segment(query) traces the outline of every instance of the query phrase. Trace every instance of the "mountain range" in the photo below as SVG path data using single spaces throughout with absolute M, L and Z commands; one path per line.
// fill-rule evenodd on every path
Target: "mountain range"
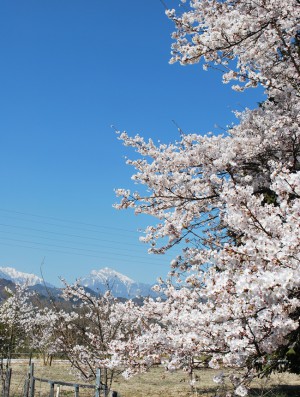
M 137 282 L 122 274 L 112 269 L 107 267 L 97 270 L 92 270 L 91 273 L 86 276 L 79 279 L 79 283 L 84 287 L 93 291 L 98 294 L 102 294 L 109 289 L 115 297 L 129 299 L 133 299 L 137 297 L 144 297 L 148 296 L 157 297 L 158 295 L 151 289 L 153 285 Z M 11 267 L 0 267 L 0 279 L 8 280 L 13 283 L 23 284 L 26 283 L 30 288 L 35 290 L 41 294 L 43 290 L 46 293 L 48 289 L 51 289 L 51 294 L 58 296 L 60 289 L 56 288 L 52 285 L 48 283 L 44 283 L 43 279 L 33 274 L 25 273 L 19 271 Z
M 92 270 L 90 274 L 85 277 L 80 279 L 80 283 L 81 285 L 101 294 L 108 290 L 110 290 L 114 296 L 129 299 L 137 297 L 156 296 L 158 295 L 152 290 L 152 286 L 148 284 L 142 283 L 137 282 L 122 274 L 112 269 L 106 267 L 99 270 Z
M 38 284 L 43 284 L 43 279 L 33 274 L 20 272 L 14 268 L 10 267 L 0 267 L 0 278 L 11 281 L 15 283 L 22 284 L 27 284 L 28 286 L 32 286 Z

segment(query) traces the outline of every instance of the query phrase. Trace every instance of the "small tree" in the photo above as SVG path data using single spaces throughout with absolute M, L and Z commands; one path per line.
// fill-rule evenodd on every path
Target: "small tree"
M 54 355 L 61 354 L 61 347 L 59 341 L 59 334 L 58 329 L 61 324 L 65 323 L 66 319 L 69 319 L 68 315 L 65 311 L 47 307 L 39 306 L 36 310 L 34 318 L 32 318 L 32 325 L 28 331 L 27 334 L 28 343 L 31 350 L 41 355 L 43 360 L 43 364 L 51 366 Z
M 16 285 L 15 291 L 8 289 L 7 290 L 8 297 L 2 303 L 0 307 L 0 328 L 1 332 L 0 337 L 0 353 L 3 358 L 7 359 L 9 364 L 12 354 L 13 354 L 23 350 L 27 345 L 27 334 L 31 327 L 34 310 L 34 306 L 32 305 L 31 300 L 33 293 L 28 291 L 26 285 Z
M 109 390 L 119 362 L 111 359 L 112 353 L 111 344 L 120 341 L 126 341 L 135 331 L 137 327 L 137 317 L 136 313 L 137 309 L 135 305 L 132 301 L 120 302 L 111 295 L 109 291 L 103 295 L 97 296 L 91 294 L 78 284 L 70 285 L 66 283 L 63 292 L 64 298 L 72 304 L 73 311 L 69 313 L 59 312 L 59 321 L 56 320 L 56 329 L 57 341 L 61 350 L 66 356 L 77 371 L 84 379 L 95 379 L 97 368 L 101 368 L 103 376 L 102 381 Z

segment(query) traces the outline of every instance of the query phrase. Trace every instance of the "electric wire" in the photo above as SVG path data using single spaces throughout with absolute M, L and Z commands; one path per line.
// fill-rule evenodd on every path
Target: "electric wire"
M 84 242 L 81 241 L 80 244 L 82 246 L 86 246 L 86 245 L 90 246 L 99 247 L 99 243 L 115 243 L 118 244 L 118 250 L 124 251 L 128 251 L 132 252 L 134 250 L 131 248 L 126 248 L 120 247 L 120 244 L 124 244 L 133 246 L 137 248 L 137 247 L 141 247 L 141 244 L 132 243 L 123 241 L 111 240 L 101 239 L 98 243 Z M 42 236 L 33 235 L 9 231 L 7 230 L 0 230 L 0 233 L 2 233 L 24 237 L 24 236 L 27 237 L 35 239 L 40 239 L 49 241 L 60 242 L 68 244 L 72 244 L 77 243 L 76 241 L 64 240 L 61 239 Z M 116 247 L 108 246 L 107 245 L 104 247 L 109 248 L 114 248 Z
M 11 210 L 0 208 L 0 212 L 19 215 L 21 217 L 16 217 L 5 214 L 0 216 L 11 219 L 24 224 L 19 225 L 8 223 L 0 223 L 5 230 L 0 230 L 0 234 L 9 234 L 14 237 L 19 236 L 29 238 L 29 239 L 2 237 L 0 236 L 0 245 L 61 253 L 71 255 L 90 257 L 113 261 L 120 259 L 116 257 L 122 257 L 123 261 L 145 264 L 156 264 L 157 255 L 152 256 L 147 259 L 148 252 L 145 252 L 145 256 L 136 249 L 142 245 L 136 243 L 128 242 L 124 239 L 117 240 L 118 235 L 125 236 L 123 232 L 138 233 L 138 231 L 83 222 L 66 220 L 58 217 L 45 216 L 19 211 Z M 95 235 L 89 235 L 70 233 L 54 230 L 49 230 L 47 226 L 58 228 L 80 229 L 81 232 L 89 232 Z M 94 237 L 99 233 L 108 235 L 113 232 L 117 239 L 110 239 L 99 237 Z M 27 226 L 23 223 L 36 223 L 44 225 L 45 229 Z M 59 222 L 69 223 L 69 225 L 45 222 L 44 219 Z M 82 225 L 95 228 L 95 230 L 82 228 Z M 160 260 L 161 264 L 169 261 L 164 255 L 164 261 Z M 85 246 L 98 247 L 98 250 L 87 248 Z M 33 232 L 38 235 L 28 235 L 27 231 Z M 123 244 L 136 248 L 123 248 Z M 34 218 L 38 219 L 27 219 L 23 216 Z M 15 242 L 13 244 L 6 243 L 7 241 Z M 112 243 L 113 247 L 105 243 Z M 49 243 L 41 241 L 46 239 Z M 78 245 L 76 247 L 72 246 L 74 244 Z M 105 248 L 100 245 L 105 244 Z
M 39 218 L 56 220 L 57 221 L 68 223 L 78 224 L 79 225 L 92 226 L 98 228 L 102 228 L 116 230 L 124 231 L 134 233 L 138 233 L 136 232 L 138 231 L 129 229 L 110 226 L 104 225 L 94 224 L 85 222 L 68 220 L 56 217 L 40 215 L 24 212 L 0 208 L 0 211 L 5 212 L 11 213 L 28 216 Z
M 43 243 L 27 240 L 18 239 L 2 237 L 2 240 L 14 241 L 20 243 L 27 243 L 31 244 L 40 245 L 48 247 L 60 248 L 65 249 L 78 251 L 94 253 L 100 254 L 104 253 L 105 254 L 111 254 L 109 253 L 110 252 L 87 249 L 82 248 L 65 246 L 52 244 Z M 139 258 L 144 259 L 144 257 L 142 256 L 133 255 L 120 253 L 113 253 L 115 254 L 113 255 L 125 257 L 124 256 L 132 258 Z
M 32 249 L 41 251 L 61 253 L 73 256 L 78 256 L 89 257 L 103 260 L 107 260 L 110 261 L 116 259 L 114 258 L 103 256 L 98 256 L 89 254 L 85 254 L 68 252 L 60 250 L 44 248 L 14 244 L 4 243 L 0 241 L 0 245 L 22 248 Z M 124 258 L 121 262 L 133 263 L 132 259 L 128 259 Z M 148 262 L 138 260 L 137 263 L 149 265 L 150 263 Z M 158 264 L 160 263 L 151 262 L 151 265 L 161 265 L 162 263 Z
M 27 227 L 23 226 L 19 226 L 2 223 L 0 223 L 0 226 L 5 226 L 13 228 L 35 231 L 40 232 L 47 233 L 51 234 L 64 236 L 81 238 L 90 240 L 99 241 L 99 238 L 91 237 L 75 234 L 65 233 L 55 232 L 53 231 L 40 229 Z M 100 233 L 104 233 L 106 232 L 101 232 L 100 230 Z
M 26 222 L 42 224 L 47 226 L 51 226 L 56 227 L 69 229 L 78 230 L 78 227 L 68 225 L 58 224 L 43 221 L 39 220 L 35 220 L 29 219 L 31 220 L 24 219 L 20 219 L 12 216 L 6 215 L 0 217 L 3 218 L 7 218 L 16 221 Z M 103 229 L 109 228 L 107 229 L 110 231 L 104 230 L 100 230 L 88 229 L 80 227 L 80 231 L 83 232 L 89 232 L 96 233 L 94 232 L 101 233 L 119 235 L 124 235 L 124 232 L 128 232 L 126 229 L 117 229 L 117 233 L 116 231 L 112 231 L 110 230 L 111 228 L 106 226 L 102 226 Z M 133 231 L 129 232 L 134 233 Z M 136 233 L 138 233 L 138 231 L 135 232 Z

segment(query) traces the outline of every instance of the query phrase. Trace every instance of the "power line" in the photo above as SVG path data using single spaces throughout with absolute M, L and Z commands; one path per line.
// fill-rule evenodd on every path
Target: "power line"
M 102 253 L 106 254 L 110 254 L 110 252 L 100 251 L 82 248 L 65 246 L 60 245 L 50 244 L 38 242 L 27 240 L 18 239 L 2 237 L 1 239 L 4 240 L 14 241 L 17 242 L 33 244 L 38 245 L 46 246 L 50 247 L 66 249 L 80 251 L 85 252 L 89 252 L 102 255 Z M 125 257 L 124 256 L 132 258 L 140 258 L 145 259 L 143 256 L 131 255 L 130 254 L 114 253 L 115 254 L 113 255 Z
M 111 261 L 120 260 L 115 257 L 122 257 L 123 261 L 143 263 L 149 265 L 156 261 L 157 255 L 153 256 L 147 261 L 147 257 L 136 255 L 133 249 L 121 247 L 124 244 L 137 248 L 138 244 L 121 240 L 122 241 L 94 237 L 99 233 L 109 234 L 109 230 L 114 230 L 125 232 L 137 233 L 137 231 L 106 226 L 102 226 L 95 224 L 68 220 L 56 217 L 52 217 L 17 211 L 0 208 L 0 212 L 21 215 L 20 219 L 9 215 L 2 215 L 2 216 L 14 219 L 19 222 L 36 222 L 44 225 L 53 226 L 59 228 L 64 227 L 71 228 L 75 228 L 75 226 L 62 225 L 43 221 L 42 219 L 49 219 L 61 222 L 71 223 L 75 225 L 84 225 L 102 229 L 109 229 L 108 231 L 85 229 L 80 230 L 94 233 L 94 236 L 87 236 L 80 234 L 67 233 L 51 230 L 7 223 L 0 223 L 0 226 L 14 230 L 1 230 L 0 233 L 10 234 L 14 237 L 16 235 L 29 237 L 29 240 L 16 238 L 0 237 L 0 244 L 8 246 L 51 252 L 55 252 L 70 255 L 90 257 Z M 117 246 L 112 246 L 105 245 L 104 249 L 110 249 L 114 252 L 102 251 L 98 244 L 108 243 L 117 244 Z M 54 244 L 37 241 L 41 239 L 49 241 L 57 242 L 60 244 Z M 32 236 L 28 236 L 27 231 L 31 231 L 38 235 Z M 100 250 L 87 248 L 83 246 L 99 247 Z M 16 244 L 8 244 L 2 240 L 12 241 Z M 22 218 L 23 216 L 28 217 L 34 217 L 38 220 Z M 57 236 L 57 238 L 47 237 L 44 235 Z M 76 244 L 78 247 L 70 246 L 67 244 Z M 165 255 L 163 263 L 168 261 Z M 81 239 L 81 241 L 75 241 L 72 239 Z M 122 253 L 125 251 L 132 253 L 130 254 Z M 67 237 L 73 241 L 67 240 L 64 238 Z M 124 236 L 124 232 L 120 235 Z M 27 245 L 20 245 L 23 243 Z
M 99 238 L 83 236 L 81 235 L 72 234 L 56 232 L 52 231 L 34 228 L 27 227 L 23 226 L 10 225 L 8 224 L 0 223 L 0 226 L 4 226 L 14 228 L 28 230 L 34 231 L 51 234 L 64 236 L 80 238 L 97 241 L 100 241 Z M 100 232 L 103 233 L 105 232 Z
M 11 244 L 3 242 L 0 241 L 0 245 L 8 246 L 13 247 L 23 248 L 37 250 L 44 252 L 52 252 L 61 253 L 73 256 L 78 256 L 89 257 L 98 259 L 103 260 L 107 260 L 111 261 L 117 259 L 113 257 L 90 255 L 92 254 L 85 254 L 68 252 L 60 250 L 45 248 L 36 247 L 32 246 L 16 244 Z M 121 261 L 125 262 L 129 262 L 131 263 L 135 262 L 131 259 L 127 259 L 125 258 Z M 140 264 L 144 264 L 149 265 L 149 262 L 142 261 L 138 260 L 137 262 Z M 150 264 L 152 265 L 161 265 L 163 264 L 158 264 L 154 262 Z
M 47 240 L 48 241 L 52 241 L 73 244 L 71 243 L 76 243 L 76 241 L 65 240 L 56 238 L 47 237 L 34 235 L 30 235 L 22 233 L 15 232 L 4 230 L 0 230 L 0 233 L 10 234 L 20 236 L 30 237 L 30 238 Z M 113 240 L 110 240 L 103 239 L 99 240 L 99 243 L 117 243 L 118 245 L 118 250 L 133 251 L 132 247 L 127 249 L 119 246 L 121 245 L 119 244 L 133 245 L 131 246 L 137 247 L 141 247 L 141 244 L 138 244 Z M 80 242 L 81 245 L 86 245 L 90 246 L 99 247 L 99 244 L 86 242 Z M 112 247 L 106 246 L 106 248 L 114 248 L 116 247 Z
M 73 229 L 77 230 L 79 228 L 75 226 L 74 226 L 59 224 L 52 223 L 39 220 L 37 220 L 17 218 L 13 216 L 7 215 L 2 215 L 2 218 L 8 218 L 16 221 L 25 222 L 36 223 L 44 225 L 57 227 L 62 228 Z M 122 232 L 121 234 L 121 229 L 117 229 L 117 233 L 116 231 L 111 231 L 111 228 L 102 225 L 102 229 L 104 229 L 108 228 L 109 231 L 105 230 L 102 230 L 88 229 L 80 227 L 80 231 L 84 232 L 101 233 L 119 235 L 124 235 L 124 232 L 128 232 L 128 230 L 124 229 L 124 231 L 122 228 Z M 129 231 L 131 233 L 133 233 L 133 231 Z M 138 234 L 138 231 L 134 232 Z
M 48 216 L 40 215 L 24 212 L 0 208 L 0 211 L 5 212 L 11 213 L 28 216 L 45 219 L 49 219 L 67 223 L 71 223 L 81 225 L 90 226 L 98 228 L 102 228 L 116 230 L 124 231 L 133 233 L 137 233 L 137 231 L 128 229 L 115 227 L 111 226 L 95 224 L 77 221 L 68 220 L 61 218 Z M 63 226 L 61 225 L 56 225 L 59 226 Z

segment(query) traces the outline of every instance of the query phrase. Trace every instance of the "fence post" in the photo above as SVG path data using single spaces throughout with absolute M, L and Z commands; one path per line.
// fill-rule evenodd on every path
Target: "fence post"
M 54 388 L 55 382 L 49 381 L 50 385 L 50 390 L 49 397 L 54 397 Z
M 31 392 L 30 388 L 31 384 L 31 381 L 34 375 L 34 363 L 30 363 L 29 367 L 28 368 L 27 377 L 24 384 L 24 390 L 23 397 L 28 397 L 29 395 L 29 391 Z
M 30 367 L 28 383 L 29 381 L 29 395 L 30 397 L 34 397 L 35 387 L 34 370 L 34 363 L 31 362 Z M 31 358 L 30 359 L 31 361 Z M 28 393 L 27 394 L 28 396 Z
M 76 384 L 74 386 L 74 397 L 79 397 L 79 386 L 80 385 Z
M 7 368 L 6 371 L 5 383 L 4 390 L 4 397 L 9 397 L 10 386 L 11 378 L 12 369 L 11 368 Z
M 98 368 L 96 374 L 96 378 L 95 393 L 95 397 L 100 397 L 101 380 L 101 372 L 100 368 Z
M 32 378 L 30 380 L 30 396 L 28 397 L 34 397 L 35 391 L 35 379 L 32 375 Z

